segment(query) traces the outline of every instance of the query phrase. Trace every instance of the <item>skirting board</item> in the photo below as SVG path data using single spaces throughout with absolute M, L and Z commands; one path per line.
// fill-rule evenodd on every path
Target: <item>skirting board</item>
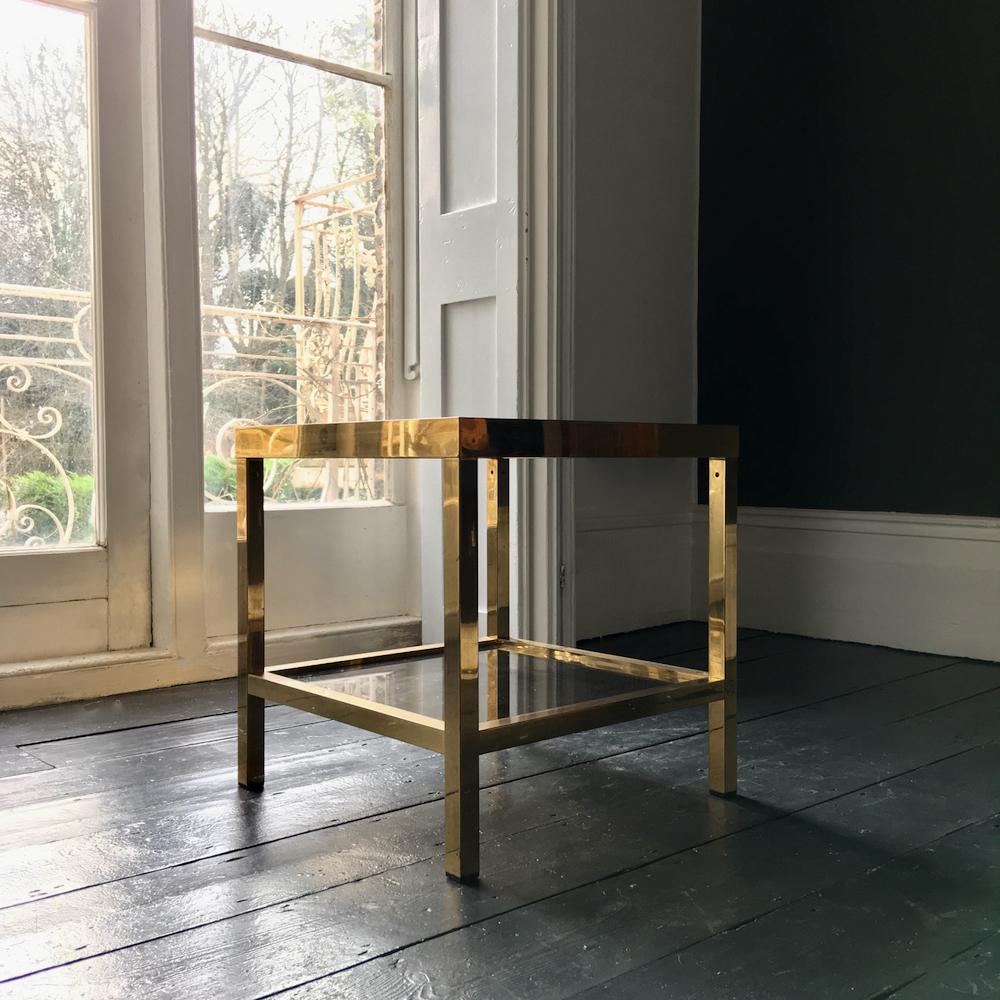
M 186 660 L 178 658 L 167 650 L 151 649 L 98 653 L 38 661 L 0 664 L 0 710 L 95 698 L 160 687 L 233 677 L 236 671 L 236 637 L 226 637 L 211 641 L 202 656 Z M 268 663 L 290 662 L 386 648 L 417 645 L 421 640 L 420 619 L 408 616 L 271 631 L 267 636 Z
M 739 621 L 742 626 L 987 660 L 1000 660 L 1000 519 L 902 514 L 763 508 L 739 508 Z M 694 617 L 705 616 L 704 576 L 706 508 L 699 505 L 694 512 L 692 602 Z

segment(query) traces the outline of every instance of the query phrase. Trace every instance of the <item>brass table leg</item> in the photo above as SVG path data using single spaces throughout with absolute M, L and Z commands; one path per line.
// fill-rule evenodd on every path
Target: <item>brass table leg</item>
M 264 533 L 263 510 L 263 459 L 237 459 L 238 647 L 238 782 L 243 787 L 258 791 L 264 787 L 264 700 L 248 693 L 248 675 L 262 675 L 264 668 Z
M 475 881 L 479 873 L 479 807 L 478 580 L 477 535 L 478 508 L 477 487 L 478 468 L 475 460 L 444 459 L 442 463 L 443 539 L 444 653 L 445 865 L 447 875 L 464 882 Z
M 505 459 L 486 460 L 487 485 L 487 635 L 503 639 L 510 638 L 509 608 L 509 461 Z M 509 654 L 506 650 L 491 650 L 488 655 L 488 719 L 507 718 L 510 714 L 510 687 Z
M 711 791 L 720 794 L 733 794 L 736 790 L 737 639 L 736 635 L 737 565 L 736 461 L 731 459 L 710 459 L 709 464 L 708 614 L 709 626 L 709 679 L 724 681 L 724 699 L 709 703 L 709 785 Z

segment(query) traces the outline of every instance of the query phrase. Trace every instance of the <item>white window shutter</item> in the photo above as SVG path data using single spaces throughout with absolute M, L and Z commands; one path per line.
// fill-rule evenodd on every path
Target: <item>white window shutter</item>
M 421 416 L 519 416 L 519 281 L 523 223 L 520 158 L 522 58 L 521 5 L 517 0 L 419 0 L 417 15 L 418 54 L 417 61 L 419 246 L 419 352 Z M 421 478 L 422 526 L 422 596 L 425 642 L 439 638 L 441 623 L 441 555 L 440 474 L 438 463 L 427 463 Z

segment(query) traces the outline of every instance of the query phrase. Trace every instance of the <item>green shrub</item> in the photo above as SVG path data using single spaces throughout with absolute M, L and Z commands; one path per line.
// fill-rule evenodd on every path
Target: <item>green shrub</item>
M 215 454 L 204 455 L 204 483 L 207 496 L 222 501 L 235 501 L 236 495 L 236 466 Z
M 11 485 L 18 507 L 32 505 L 49 510 L 64 528 L 68 517 L 68 503 L 64 483 L 57 475 L 39 469 L 12 478 Z M 74 542 L 93 542 L 92 506 L 94 485 L 93 476 L 69 472 L 67 476 L 74 499 L 75 515 L 70 540 Z M 58 537 L 58 530 L 52 520 L 39 510 L 29 510 L 24 513 L 35 521 L 35 530 L 30 534 L 54 542 Z
M 265 479 L 271 482 L 267 494 L 269 498 L 281 502 L 310 500 L 319 499 L 322 489 L 295 488 L 292 484 L 291 467 L 296 463 L 296 459 L 269 459 L 264 462 Z M 215 500 L 233 502 L 236 498 L 236 479 L 235 464 L 215 454 L 209 454 L 204 457 L 204 480 L 206 496 Z

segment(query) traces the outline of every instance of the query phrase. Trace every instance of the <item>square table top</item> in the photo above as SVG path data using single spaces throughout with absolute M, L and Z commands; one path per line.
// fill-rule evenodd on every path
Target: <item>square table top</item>
M 446 417 L 357 422 L 276 425 L 239 428 L 236 432 L 236 458 L 576 458 L 653 458 L 676 457 L 701 458 L 735 458 L 738 453 L 738 427 L 729 425 L 717 425 L 488 418 L 484 417 Z

